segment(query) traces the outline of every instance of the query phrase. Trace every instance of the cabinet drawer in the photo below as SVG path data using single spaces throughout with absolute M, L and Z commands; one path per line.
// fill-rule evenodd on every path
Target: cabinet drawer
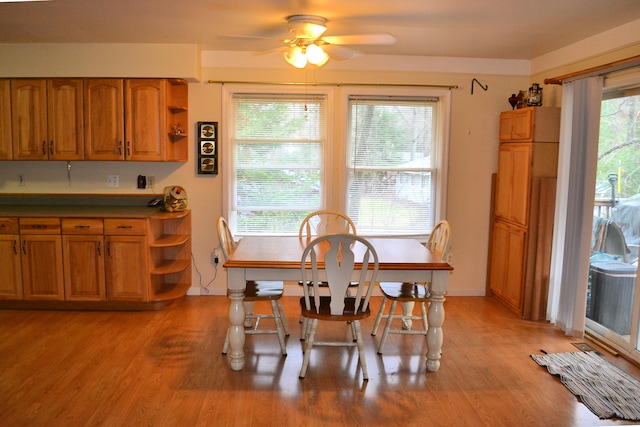
M 60 234 L 61 230 L 60 218 L 20 218 L 19 221 L 21 234 Z
M 103 234 L 103 220 L 96 218 L 62 218 L 62 230 L 63 234 L 82 234 L 99 235 Z
M 0 234 L 18 234 L 19 230 L 19 225 L 18 218 L 0 218 Z
M 146 235 L 146 220 L 142 219 L 104 219 L 104 235 Z

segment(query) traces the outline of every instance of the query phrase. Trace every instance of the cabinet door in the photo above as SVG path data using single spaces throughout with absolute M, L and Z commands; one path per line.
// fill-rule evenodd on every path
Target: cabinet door
M 85 147 L 87 160 L 124 160 L 124 84 L 122 79 L 88 79 L 85 83 Z
M 125 81 L 126 103 L 125 115 L 126 119 L 125 127 L 126 137 L 125 157 L 129 160 L 142 161 L 161 161 L 165 159 L 166 142 L 168 138 L 168 133 L 166 125 L 166 80 L 152 79 L 134 79 Z
M 13 156 L 12 151 L 11 118 L 11 99 L 10 80 L 6 79 L 0 79 L 0 160 L 11 160 Z
M 48 125 L 49 160 L 84 160 L 83 88 L 82 79 L 54 79 L 47 82 L 47 94 L 48 108 L 47 113 Z
M 146 301 L 149 278 L 147 255 L 148 250 L 145 236 L 105 236 L 107 253 L 106 266 L 106 277 L 107 299 L 111 301 Z
M 23 285 L 25 299 L 64 300 L 63 264 L 62 259 L 62 244 L 60 235 L 35 235 L 21 235 L 22 263 Z
M 526 109 L 516 110 L 512 112 L 513 114 L 512 122 L 511 139 L 515 141 L 532 141 L 533 137 L 533 109 L 530 108 Z
M 522 305 L 522 295 L 524 272 L 524 260 L 526 237 L 526 231 L 522 228 L 516 226 L 512 226 L 501 221 L 496 221 L 494 225 L 492 252 L 492 262 L 490 280 L 490 286 L 492 291 L 509 305 L 516 312 L 521 313 Z
M 104 248 L 103 235 L 63 235 L 64 277 L 66 300 L 77 301 L 101 301 L 106 299 Z
M 528 212 L 530 188 L 532 153 L 532 149 L 530 144 L 503 144 L 500 145 L 498 157 L 498 170 L 496 186 L 495 215 L 506 220 L 525 226 L 528 220 Z
M 47 125 L 47 107 L 46 80 L 32 79 L 15 79 L 11 81 L 12 103 L 13 159 L 18 160 L 48 160 Z
M 0 271 L 3 271 L 0 275 L 0 299 L 23 299 L 23 292 L 21 266 L 21 260 L 19 248 L 19 235 L 4 235 L 0 234 Z

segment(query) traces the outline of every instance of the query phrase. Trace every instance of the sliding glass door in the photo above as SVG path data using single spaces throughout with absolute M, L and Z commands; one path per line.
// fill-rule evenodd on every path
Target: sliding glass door
M 586 331 L 619 352 L 640 362 L 640 333 L 639 322 L 640 300 L 640 282 L 638 278 L 638 249 L 640 245 L 640 82 L 627 82 L 622 85 L 607 85 L 603 93 L 601 109 L 600 130 L 593 228 L 591 247 L 586 317 Z

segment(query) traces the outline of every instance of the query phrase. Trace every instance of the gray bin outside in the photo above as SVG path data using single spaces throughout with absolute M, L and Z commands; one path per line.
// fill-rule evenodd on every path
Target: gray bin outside
M 590 309 L 587 317 L 620 335 L 629 335 L 631 327 L 631 318 L 637 267 L 629 264 L 618 262 L 595 262 L 590 265 L 591 287 Z

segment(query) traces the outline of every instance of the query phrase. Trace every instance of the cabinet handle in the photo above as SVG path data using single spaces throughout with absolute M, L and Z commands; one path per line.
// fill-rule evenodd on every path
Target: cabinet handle
M 78 229 L 87 229 L 91 227 L 88 225 L 75 225 L 75 228 Z
M 18 242 L 14 240 L 13 251 L 14 249 L 14 254 L 17 255 L 18 255 L 17 243 Z
M 119 141 L 118 143 L 117 150 L 119 155 L 122 155 L 122 141 Z
M 0 228 L 6 228 L 6 224 L 2 223 L 1 225 L 0 223 Z
M 130 141 L 127 141 L 126 144 L 126 153 L 127 157 L 131 156 L 131 145 Z
M 130 229 L 134 227 L 130 225 L 129 225 L 119 225 L 115 228 L 122 229 Z
M 47 154 L 46 147 L 46 141 L 43 141 L 42 144 L 42 154 L 45 155 Z
M 97 243 L 96 241 L 97 251 L 98 256 L 99 256 L 103 255 L 101 253 L 101 243 L 98 241 Z
M 47 227 L 47 225 L 43 224 L 34 224 L 30 227 L 33 229 L 46 229 Z
M 106 252 L 108 256 L 111 256 L 110 251 L 110 242 L 107 242 L 106 247 Z
M 52 156 L 54 153 L 54 142 L 55 141 L 51 140 L 49 146 L 49 152 Z
M 23 243 L 22 246 L 23 254 L 25 255 L 27 254 L 26 247 L 26 240 L 21 243 Z

